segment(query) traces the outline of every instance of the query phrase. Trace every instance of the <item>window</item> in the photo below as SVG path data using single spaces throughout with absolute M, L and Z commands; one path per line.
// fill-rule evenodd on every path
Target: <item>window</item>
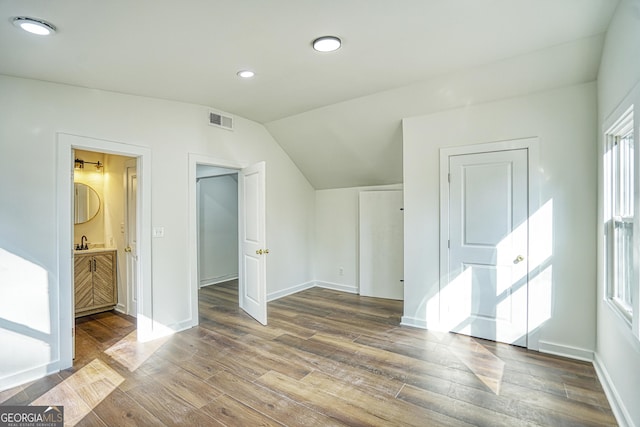
M 633 107 L 624 113 L 605 135 L 604 177 L 605 193 L 605 225 L 607 285 L 607 296 L 614 306 L 631 325 L 633 318 L 633 288 L 636 284 L 633 261 L 634 257 L 633 241 L 634 225 L 634 196 L 635 174 Z

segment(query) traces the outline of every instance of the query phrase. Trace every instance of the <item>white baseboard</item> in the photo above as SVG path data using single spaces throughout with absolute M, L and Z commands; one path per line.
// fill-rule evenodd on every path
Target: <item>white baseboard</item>
M 118 303 L 114 309 L 118 312 L 123 314 L 127 314 L 126 306 L 124 304 L 120 303 Z
M 213 285 L 226 282 L 232 280 L 238 279 L 238 274 L 232 274 L 230 275 L 222 276 L 220 277 L 207 279 L 200 281 L 199 286 L 201 288 L 207 286 Z
M 0 378 L 0 391 L 4 391 L 23 384 L 42 378 L 46 376 L 60 371 L 60 364 L 58 359 L 56 361 L 32 368 L 4 377 Z
M 427 329 L 427 321 L 425 320 L 407 316 L 402 316 L 401 318 L 401 322 L 400 324 L 404 326 L 408 326 L 423 329 Z
M 328 289 L 346 292 L 354 294 L 358 294 L 359 290 L 356 286 L 347 285 L 334 283 L 330 282 L 316 281 L 315 286 Z
M 538 352 L 555 355 L 588 362 L 593 362 L 594 358 L 594 352 L 591 350 L 549 342 L 540 340 Z
M 268 302 L 276 300 L 282 298 L 286 296 L 291 295 L 316 286 L 316 282 L 309 282 L 301 284 L 281 290 L 273 292 L 267 295 L 267 300 Z
M 596 373 L 605 393 L 617 422 L 622 427 L 638 427 L 633 421 L 629 413 L 623 403 L 617 391 L 613 382 L 610 377 L 606 368 L 600 359 L 597 353 L 595 353 L 593 363 Z

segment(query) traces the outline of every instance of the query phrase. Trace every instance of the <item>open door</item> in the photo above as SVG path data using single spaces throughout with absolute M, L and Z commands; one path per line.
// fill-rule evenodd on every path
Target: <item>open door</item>
M 240 242 L 239 249 L 240 260 L 239 273 L 239 304 L 241 308 L 263 325 L 267 325 L 266 282 L 266 257 L 269 252 L 266 248 L 265 199 L 265 162 L 261 162 L 238 171 L 239 195 L 239 238 Z
M 127 314 L 137 318 L 138 311 L 138 300 L 137 296 L 138 280 L 137 282 L 138 266 L 137 233 L 137 159 L 133 159 L 126 162 L 125 166 L 126 172 L 126 205 L 125 242 L 126 246 L 124 250 L 126 254 L 127 275 L 126 310 Z

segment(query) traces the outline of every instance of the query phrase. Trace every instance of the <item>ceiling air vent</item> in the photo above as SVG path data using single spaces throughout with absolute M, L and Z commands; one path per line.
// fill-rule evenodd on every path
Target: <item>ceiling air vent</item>
M 209 113 L 209 125 L 220 127 L 229 130 L 233 130 L 233 118 L 230 116 L 215 112 L 211 111 Z

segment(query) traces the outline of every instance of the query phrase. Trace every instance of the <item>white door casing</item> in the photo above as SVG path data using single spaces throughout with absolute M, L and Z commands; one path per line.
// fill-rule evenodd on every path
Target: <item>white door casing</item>
M 477 337 L 523 346 L 527 346 L 527 315 L 528 271 L 527 267 L 528 233 L 528 161 L 526 149 L 455 155 L 449 156 L 449 199 L 447 280 L 441 284 L 441 320 L 453 331 Z
M 126 172 L 126 201 L 125 246 L 127 273 L 127 289 L 126 293 L 127 297 L 127 314 L 133 316 L 137 316 L 137 282 L 138 262 L 137 237 L 137 160 L 130 160 L 125 164 Z
M 398 189 L 388 191 L 364 191 L 359 193 L 359 294 L 365 296 L 402 300 L 404 299 L 403 273 L 403 192 Z
M 240 220 L 239 227 L 240 240 L 239 251 L 240 258 L 239 279 L 239 304 L 241 308 L 263 325 L 267 325 L 266 276 L 266 261 L 268 253 L 266 246 L 265 197 L 266 186 L 265 181 L 265 162 L 261 162 L 240 170 L 238 175 Z

